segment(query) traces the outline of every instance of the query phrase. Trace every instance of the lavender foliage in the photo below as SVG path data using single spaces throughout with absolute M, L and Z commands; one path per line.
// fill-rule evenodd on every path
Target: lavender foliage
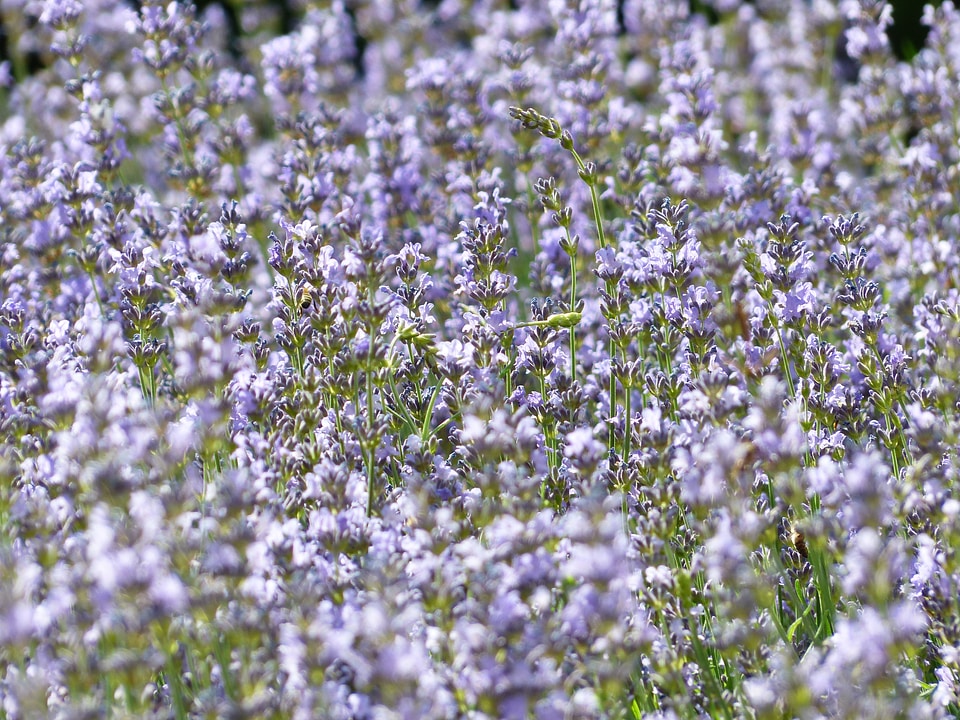
M 890 47 L 891 6 L 879 0 L 704 1 L 710 18 L 678 0 L 295 1 L 288 19 L 270 2 L 224 3 L 14 0 L 0 6 L 10 56 L 0 74 L 0 718 L 327 718 L 349 720 L 488 718 L 947 718 L 960 716 L 960 132 L 960 12 L 951 1 L 925 9 L 928 40 L 911 61 L 897 60 Z

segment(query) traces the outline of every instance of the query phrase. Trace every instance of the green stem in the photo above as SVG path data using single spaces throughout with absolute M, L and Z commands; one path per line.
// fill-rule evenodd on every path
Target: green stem
M 407 426 L 409 432 L 413 432 L 417 428 L 417 424 L 415 420 L 410 414 L 401 398 L 394 379 L 392 372 L 387 375 L 388 383 L 391 389 L 392 394 L 396 403 L 396 409 L 392 408 L 387 408 L 394 416 L 402 420 Z
M 368 493 L 366 513 L 368 517 L 372 517 L 375 491 L 375 448 L 368 445 L 365 449 L 367 465 L 367 475 Z M 366 408 L 367 412 L 366 425 L 367 432 L 366 443 L 370 443 L 373 433 L 373 415 L 374 411 L 373 398 L 373 386 L 372 369 L 368 363 L 366 374 Z
M 373 323 L 368 323 L 367 328 L 368 344 L 365 373 L 366 395 L 366 409 L 367 413 L 366 422 L 367 435 L 364 442 L 371 444 L 366 448 L 367 460 L 367 473 L 368 493 L 366 513 L 368 517 L 372 516 L 375 493 L 375 457 L 376 449 L 372 443 L 374 423 L 374 402 L 373 398 L 374 386 L 374 346 L 375 336 Z M 371 307 L 375 307 L 375 291 L 371 286 L 368 290 L 368 300 Z
M 423 443 L 427 440 L 434 409 L 443 385 L 442 380 L 438 379 L 428 405 L 425 411 L 420 433 Z
M 602 249 L 606 247 L 606 240 L 602 222 L 602 215 L 600 207 L 599 195 L 597 194 L 595 185 L 591 183 L 587 183 L 590 193 L 592 206 L 596 227 L 599 247 Z M 570 152 L 581 171 L 585 169 L 585 163 L 575 149 L 571 149 Z
M 180 671 L 177 662 L 177 657 L 175 651 L 168 656 L 166 671 L 166 680 L 170 691 L 174 712 L 174 717 L 178 720 L 184 720 L 188 717 L 187 708 L 187 701 Z
M 780 358 L 782 367 L 790 398 L 796 400 L 796 393 L 785 345 L 779 325 L 773 322 L 780 351 Z M 775 317 L 772 305 L 769 308 L 772 317 Z
M 577 265 L 576 248 L 571 246 L 572 250 L 570 254 L 571 280 L 570 303 L 570 311 L 575 313 L 577 301 Z M 577 345 L 576 341 L 575 326 L 570 326 L 569 331 L 570 359 L 570 372 L 572 381 L 576 382 L 576 351 Z M 566 232 L 569 241 L 569 230 L 567 227 Z
M 606 240 L 602 220 L 602 216 L 599 197 L 594 184 L 584 181 L 589 189 L 596 228 L 599 248 L 603 250 L 606 246 Z M 608 432 L 608 448 L 614 449 L 615 439 L 612 422 L 616 411 L 616 381 L 611 371 L 609 386 L 609 412 L 611 423 Z M 586 165 L 577 151 L 571 147 L 570 152 L 577 164 L 579 170 L 585 170 Z M 615 348 L 612 338 L 608 343 L 608 353 L 612 363 L 614 356 Z M 612 295 L 614 290 L 611 282 L 608 279 L 605 283 L 608 294 Z
M 901 463 L 905 464 L 909 462 L 908 445 L 903 429 L 902 424 L 891 402 L 890 410 L 885 410 L 884 414 L 888 430 L 895 428 L 900 442 L 900 446 L 899 453 L 891 449 L 891 455 L 895 477 L 899 477 L 899 470 Z M 883 374 L 884 369 L 883 359 L 876 342 L 871 341 L 869 344 L 878 362 L 878 369 Z
M 96 275 L 91 271 L 86 271 L 91 283 L 91 289 L 97 303 L 102 318 L 106 319 L 107 316 L 106 311 L 97 288 L 96 279 Z
M 631 388 L 629 385 L 624 388 L 625 425 L 624 431 L 623 454 L 624 462 L 628 460 L 631 450 L 631 416 L 632 412 L 631 401 Z

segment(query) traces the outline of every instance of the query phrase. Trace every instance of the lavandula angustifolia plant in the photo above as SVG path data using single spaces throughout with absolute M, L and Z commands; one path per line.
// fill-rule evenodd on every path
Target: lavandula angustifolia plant
M 882 307 L 881 288 L 877 282 L 868 280 L 863 275 L 867 259 L 867 249 L 859 243 L 867 228 L 859 222 L 859 216 L 855 214 L 849 219 L 840 216 L 830 225 L 830 233 L 842 249 L 840 253 L 831 253 L 830 262 L 843 279 L 843 287 L 837 291 L 837 301 L 848 308 L 847 324 L 850 330 L 862 343 L 862 349 L 854 351 L 858 368 L 869 391 L 867 396 L 883 419 L 884 426 L 876 425 L 873 429 L 877 437 L 890 453 L 895 476 L 899 476 L 900 470 L 909 460 L 909 453 L 899 413 L 908 389 L 905 384 L 904 369 L 907 358 L 901 345 L 892 337 L 882 332 L 888 312 Z
M 580 241 L 579 236 L 570 234 L 573 211 L 569 205 L 564 204 L 553 177 L 536 181 L 535 189 L 545 211 L 551 212 L 551 219 L 565 233 L 559 242 L 560 249 L 569 256 L 570 268 L 570 298 L 565 309 L 567 313 L 576 313 L 582 311 L 584 305 L 577 299 L 577 278 L 578 268 L 577 259 Z M 569 371 L 571 380 L 576 382 L 576 333 L 575 326 L 571 326 L 569 330 L 570 366 Z
M 482 106 L 481 79 L 476 70 L 470 70 L 460 57 L 443 60 L 433 58 L 420 64 L 407 80 L 408 89 L 421 91 L 425 97 L 421 110 L 427 121 L 426 140 L 449 164 L 445 172 L 449 182 L 464 177 L 476 177 L 480 169 L 486 167 L 490 158 L 489 143 L 483 140 L 485 112 Z
M 369 210 L 379 225 L 389 232 L 398 232 L 409 220 L 409 215 L 416 211 L 420 202 L 418 191 L 424 179 L 420 174 L 421 145 L 413 118 L 388 111 L 378 113 L 369 119 L 365 136 L 369 160 L 368 173 L 360 190 L 366 193 L 370 206 Z
M 157 365 L 166 348 L 161 326 L 163 318 L 161 302 L 164 298 L 164 291 L 153 275 L 159 264 L 155 247 L 141 247 L 138 243 L 130 241 L 122 252 L 117 252 L 113 270 L 117 275 L 118 307 L 123 318 L 129 356 L 137 369 L 143 394 L 151 403 L 156 401 L 159 383 Z
M 512 399 L 523 403 L 523 408 L 531 413 L 543 430 L 550 471 L 549 482 L 542 488 L 544 497 L 549 495 L 557 506 L 565 502 L 558 475 L 560 469 L 561 451 L 559 445 L 562 427 L 562 420 L 557 413 L 559 401 L 555 387 L 554 375 L 561 372 L 562 359 L 560 333 L 560 321 L 568 316 L 574 325 L 578 316 L 572 313 L 551 314 L 551 306 L 534 303 L 532 307 L 532 320 L 518 324 L 523 328 L 521 338 L 514 338 L 517 356 L 515 366 L 518 373 L 528 374 L 534 378 L 538 391 L 527 393 L 521 384 Z
M 892 64 L 892 52 L 886 29 L 892 21 L 892 6 L 883 2 L 864 1 L 840 3 L 840 9 L 847 24 L 843 34 L 846 54 L 858 65 L 858 82 L 845 88 L 846 101 L 840 105 L 846 111 L 841 116 L 841 121 L 857 129 L 857 146 L 861 159 L 868 167 L 878 163 L 886 154 L 891 143 L 898 143 L 894 130 L 896 125 L 905 121 L 890 68 Z
M 456 387 L 472 358 L 469 349 L 457 340 L 439 348 L 435 343 L 435 333 L 428 332 L 428 328 L 436 323 L 432 304 L 427 299 L 433 286 L 432 277 L 421 268 L 429 260 L 419 243 L 408 244 L 397 254 L 386 257 L 385 263 L 394 266 L 400 283 L 395 291 L 397 302 L 390 318 L 395 334 L 388 356 L 387 380 L 390 385 L 395 403 L 390 410 L 399 422 L 406 424 L 405 437 L 417 437 L 412 449 L 417 453 L 431 453 L 437 449 L 436 431 L 454 419 L 448 416 L 437 429 L 433 427 L 434 411 L 444 383 L 439 381 L 432 392 L 426 394 L 417 380 L 429 369 L 448 380 Z
M 143 44 L 135 49 L 134 56 L 146 65 L 155 75 L 161 90 L 154 98 L 154 107 L 162 125 L 162 152 L 168 163 L 167 174 L 177 185 L 195 197 L 206 197 L 210 192 L 209 185 L 214 168 L 207 158 L 197 154 L 203 115 L 196 106 L 196 85 L 184 79 L 196 72 L 204 74 L 211 70 L 212 56 L 198 54 L 197 49 L 203 29 L 196 19 L 193 6 L 174 3 L 163 6 L 159 3 L 147 2 L 141 7 L 135 31 L 142 37 Z
M 679 320 L 679 298 L 690 274 L 697 266 L 695 239 L 688 236 L 684 221 L 686 205 L 675 209 L 667 202 L 651 222 L 661 239 L 671 236 L 675 240 L 665 241 L 660 249 L 660 273 L 651 265 L 645 277 L 634 281 L 636 287 L 648 282 L 657 294 L 656 303 L 663 319 Z M 601 293 L 604 313 L 611 325 L 610 334 L 624 360 L 614 372 L 622 381 L 626 396 L 623 460 L 619 467 L 627 469 L 631 449 L 632 417 L 630 401 L 635 383 L 633 378 L 639 378 L 639 361 L 626 361 L 626 355 L 632 339 L 620 317 L 627 313 L 626 300 L 622 299 L 619 280 L 623 280 L 621 270 L 608 261 L 600 263 L 597 272 L 609 291 Z M 595 199 L 595 179 L 572 148 L 572 138 L 561 136 L 558 123 L 531 110 L 523 111 L 515 108 L 514 115 L 549 138 L 559 138 L 563 147 L 572 152 Z M 651 343 L 658 346 L 660 363 L 672 375 L 673 357 L 678 348 L 679 334 L 673 343 L 666 337 L 658 337 Z M 605 260 L 615 253 L 605 245 L 599 206 L 594 203 L 600 248 L 597 257 Z M 548 181 L 542 181 L 537 188 L 546 199 L 545 206 L 560 204 Z M 679 387 L 666 404 L 676 413 Z M 629 487 L 625 471 L 624 479 L 615 486 L 626 496 Z M 709 665 L 701 645 L 694 642 L 704 668 Z M 668 549 L 668 556 L 676 563 L 672 547 Z M 654 323 L 656 328 L 671 327 L 666 323 Z M 688 588 L 691 575 L 683 574 Z M 611 379 L 611 403 L 614 398 Z M 612 343 L 610 357 L 615 357 Z M 667 531 L 662 534 L 669 538 L 671 533 Z M 688 557 L 689 547 L 682 552 Z M 548 317 L 541 322 L 550 324 Z
M 334 372 L 334 368 L 343 368 L 347 360 L 347 346 L 359 331 L 355 325 L 346 323 L 339 311 L 341 301 L 356 303 L 346 291 L 346 279 L 339 262 L 333 258 L 333 248 L 325 243 L 316 226 L 305 220 L 296 225 L 283 221 L 284 238 L 272 236 L 270 263 L 276 275 L 273 291 L 277 315 L 273 322 L 273 340 L 286 356 L 285 362 L 269 364 L 263 371 L 263 379 L 274 386 L 261 401 L 247 395 L 255 404 L 257 427 L 274 450 L 266 460 L 275 469 L 277 490 L 287 494 L 286 503 L 291 512 L 302 514 L 303 474 L 321 460 L 325 436 L 316 433 L 323 426 L 338 396 L 349 396 L 357 387 L 347 374 Z M 352 433 L 343 434 L 354 415 L 337 414 L 336 445 L 340 459 L 354 459 Z M 244 392 L 257 394 L 255 380 Z
M 497 177 L 492 177 L 487 188 L 480 191 L 472 222 L 461 221 L 461 230 L 456 239 L 462 248 L 462 265 L 454 280 L 459 309 L 449 323 L 456 328 L 470 347 L 477 366 L 474 373 L 463 373 L 459 384 L 441 397 L 451 415 L 462 415 L 466 405 L 479 399 L 477 395 L 487 395 L 509 390 L 512 383 L 514 343 L 510 325 L 505 322 L 508 298 L 515 290 L 517 278 L 509 272 L 508 261 L 515 250 L 505 244 L 510 235 L 506 209 L 510 199 L 501 196 L 502 187 Z
M 92 34 L 98 31 L 97 8 L 79 3 L 47 3 L 38 19 L 40 24 L 49 28 L 54 34 L 51 50 L 55 56 L 64 60 L 71 69 L 64 86 L 66 91 L 78 101 L 79 117 L 71 127 L 75 134 L 69 144 L 87 171 L 96 170 L 102 183 L 108 187 L 117 180 L 121 164 L 129 157 L 126 146 L 126 125 L 117 115 L 115 104 L 103 87 L 103 73 L 100 62 L 107 56 L 92 57 L 88 46 L 94 38 Z
M 767 223 L 769 238 L 760 250 L 748 239 L 742 239 L 737 243 L 744 255 L 744 266 L 754 281 L 754 288 L 761 301 L 762 326 L 769 328 L 768 336 L 776 337 L 776 349 L 789 404 L 781 410 L 773 406 L 775 415 L 768 416 L 763 422 L 750 422 L 747 426 L 753 434 L 755 443 L 761 444 L 764 438 L 756 436 L 757 430 L 765 426 L 781 424 L 792 428 L 793 433 L 811 430 L 813 426 L 807 404 L 814 366 L 808 361 L 804 346 L 816 348 L 817 338 L 814 334 L 804 344 L 801 333 L 812 329 L 823 332 L 824 325 L 810 322 L 818 311 L 821 319 L 824 315 L 809 280 L 812 254 L 805 249 L 801 224 L 784 215 L 778 223 Z M 829 554 L 819 530 L 809 534 L 809 559 L 814 572 L 810 582 L 812 599 L 808 599 L 797 578 L 779 569 L 773 571 L 782 578 L 778 587 L 779 626 L 795 630 L 802 624 L 804 642 L 820 642 L 832 633 L 834 625 L 834 596 L 829 570 Z M 783 513 L 782 527 L 787 530 L 806 521 L 817 523 L 820 499 L 816 494 L 808 497 L 789 476 L 803 466 L 814 463 L 814 456 L 807 444 L 794 437 L 795 443 L 790 453 L 780 452 L 771 457 L 765 444 L 760 445 L 762 454 L 767 456 L 772 466 L 765 473 L 765 508 Z M 796 618 L 789 617 L 791 605 Z M 776 555 L 770 555 L 771 560 L 779 561 Z M 776 461 L 781 454 L 783 462 Z
M 613 376 L 624 388 L 624 422 L 618 440 L 622 461 L 613 468 L 615 486 L 630 494 L 635 490 L 642 495 L 656 473 L 636 482 L 637 467 L 630 468 L 635 461 L 646 464 L 642 430 L 637 425 L 639 418 L 633 401 L 636 395 L 640 401 L 639 412 L 665 413 L 668 427 L 679 421 L 680 397 L 683 388 L 699 374 L 699 369 L 689 367 L 678 352 L 684 344 L 684 302 L 689 311 L 690 305 L 684 298 L 691 298 L 690 277 L 697 270 L 699 242 L 687 221 L 688 205 L 684 202 L 674 205 L 666 199 L 658 209 L 643 213 L 638 207 L 634 212 L 637 222 L 620 234 L 616 253 L 611 249 L 599 252 L 596 273 L 614 292 L 601 291 L 601 312 L 609 323 L 611 340 L 615 351 L 612 367 Z M 656 488 L 659 499 L 669 498 L 671 493 Z M 633 449 L 641 449 L 641 456 L 632 459 Z M 667 477 L 659 477 L 658 482 L 670 483 Z M 691 326 L 689 332 L 699 332 Z
M 355 335 L 348 348 L 348 371 L 352 369 L 357 379 L 363 378 L 363 389 L 355 382 L 351 392 L 356 409 L 363 407 L 365 411 L 363 424 L 355 428 L 366 468 L 368 489 L 367 514 L 375 512 L 374 504 L 385 489 L 378 487 L 377 467 L 387 458 L 380 455 L 389 448 L 383 446 L 387 421 L 383 409 L 388 368 L 382 329 L 393 301 L 389 296 L 385 297 L 380 288 L 386 273 L 382 233 L 368 228 L 355 228 L 360 231 L 351 233 L 346 223 L 344 229 L 351 241 L 344 263 L 344 274 L 355 289 L 355 295 L 340 305 L 347 323 L 355 323 L 363 332 Z M 361 393 L 364 405 L 360 405 Z
M 765 306 L 767 323 L 774 329 L 777 339 L 781 369 L 791 398 L 796 400 L 794 370 L 791 364 L 794 333 L 785 337 L 782 328 L 787 322 L 795 321 L 803 310 L 809 311 L 809 293 L 809 284 L 803 285 L 802 281 L 808 272 L 809 253 L 805 251 L 802 239 L 798 235 L 801 224 L 784 215 L 778 223 L 768 223 L 767 228 L 770 235 L 764 247 L 757 248 L 753 239 L 742 239 L 739 246 L 744 255 L 744 265 L 754 282 L 754 288 Z
M 522 126 L 511 128 L 513 141 L 512 147 L 506 151 L 511 163 L 516 167 L 519 176 L 528 179 L 524 184 L 525 194 L 519 196 L 514 207 L 519 212 L 523 213 L 529 225 L 530 231 L 529 242 L 524 242 L 524 235 L 518 232 L 517 250 L 520 257 L 527 258 L 538 249 L 540 244 L 539 231 L 539 220 L 541 216 L 538 212 L 533 183 L 528 180 L 534 161 L 534 147 L 538 141 L 536 136 L 523 130 Z M 499 53 L 504 77 L 499 84 L 515 102 L 525 104 L 529 104 L 529 93 L 534 85 L 529 67 L 534 50 L 518 42 L 513 43 L 504 41 Z
M 617 136 L 622 129 L 622 122 L 615 107 L 617 101 L 609 89 L 617 83 L 619 68 L 614 61 L 617 14 L 615 4 L 609 0 L 595 0 L 582 3 L 563 2 L 549 5 L 551 20 L 557 29 L 555 46 L 557 55 L 551 58 L 551 69 L 554 75 L 558 100 L 556 115 L 558 121 L 576 137 L 587 155 L 593 156 L 603 140 L 612 135 Z
M 723 188 L 720 167 L 716 161 L 720 140 L 713 114 L 716 107 L 716 100 L 712 89 L 713 73 L 706 65 L 707 60 L 692 37 L 688 42 L 678 40 L 670 46 L 662 48 L 660 53 L 661 93 L 669 104 L 665 112 L 658 117 L 648 117 L 646 129 L 651 139 L 659 148 L 663 165 L 669 171 L 665 181 L 676 195 L 699 201 L 706 206 L 720 198 Z M 689 33 L 694 36 L 698 28 L 696 22 L 691 22 Z
M 277 127 L 284 139 L 276 166 L 276 182 L 281 195 L 280 209 L 285 219 L 296 225 L 304 221 L 315 224 L 324 235 L 333 237 L 339 234 L 340 213 L 352 206 L 361 191 L 357 174 L 361 159 L 353 146 L 344 144 L 347 132 L 345 112 L 322 104 L 311 113 L 302 113 L 294 117 L 282 114 L 276 120 Z
M 562 149 L 571 155 L 577 166 L 577 172 L 589 190 L 597 236 L 597 249 L 602 252 L 607 246 L 598 188 L 597 166 L 591 161 L 584 161 L 575 148 L 573 138 L 569 131 L 564 130 L 557 119 L 545 116 L 532 108 L 524 109 L 513 106 L 510 111 L 512 117 L 528 130 L 535 130 L 546 138 L 557 141 Z M 537 190 L 545 201 L 545 208 L 557 207 L 555 222 L 564 230 L 564 238 L 560 244 L 570 263 L 571 270 L 575 273 L 577 266 L 576 258 L 580 243 L 568 234 L 573 211 L 560 206 L 560 199 L 546 180 Z M 571 300 L 566 312 L 574 314 L 569 318 L 574 324 L 570 326 L 571 342 L 571 378 L 575 380 L 575 358 L 573 354 L 575 343 L 575 324 L 580 320 L 575 314 L 579 312 L 576 293 L 576 275 L 571 273 Z M 608 446 L 612 451 L 614 439 L 612 422 L 615 410 L 615 380 L 611 371 L 608 392 L 608 420 L 611 424 L 608 433 Z M 609 342 L 609 360 L 613 361 L 613 338 Z M 612 293 L 613 287 L 610 281 L 606 279 L 605 284 L 608 295 Z
M 956 7 L 929 9 L 930 40 L 915 59 L 897 63 L 887 46 L 888 9 L 873 0 L 698 3 L 646 0 L 578 3 L 291 3 L 284 24 L 268 3 L 232 3 L 237 39 L 227 47 L 224 6 L 9 1 L 0 10 L 17 67 L 0 71 L 0 686 L 0 717 L 93 716 L 411 718 L 498 717 L 956 717 L 958 712 L 957 532 L 957 238 Z M 869 216 L 871 227 L 845 247 L 818 218 Z M 595 184 L 577 183 L 563 128 L 596 163 Z M 507 105 L 539 107 L 535 133 L 507 119 Z

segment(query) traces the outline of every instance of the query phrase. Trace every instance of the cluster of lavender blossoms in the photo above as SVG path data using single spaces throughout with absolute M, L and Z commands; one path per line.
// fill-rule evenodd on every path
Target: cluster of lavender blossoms
M 697 15 L 686 0 L 311 0 L 214 3 L 11 0 L 0 3 L 9 59 L 0 70 L 0 719 L 159 718 L 395 719 L 958 718 L 960 713 L 960 11 L 949 1 L 925 11 L 928 40 L 912 60 L 898 61 L 888 41 L 892 10 L 882 0 L 710 0 Z

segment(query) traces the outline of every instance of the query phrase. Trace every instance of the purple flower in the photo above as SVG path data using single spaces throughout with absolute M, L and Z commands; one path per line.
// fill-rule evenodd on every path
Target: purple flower
M 817 299 L 811 282 L 801 282 L 785 293 L 783 297 L 783 308 L 780 316 L 784 323 L 796 323 L 814 312 L 817 306 Z

